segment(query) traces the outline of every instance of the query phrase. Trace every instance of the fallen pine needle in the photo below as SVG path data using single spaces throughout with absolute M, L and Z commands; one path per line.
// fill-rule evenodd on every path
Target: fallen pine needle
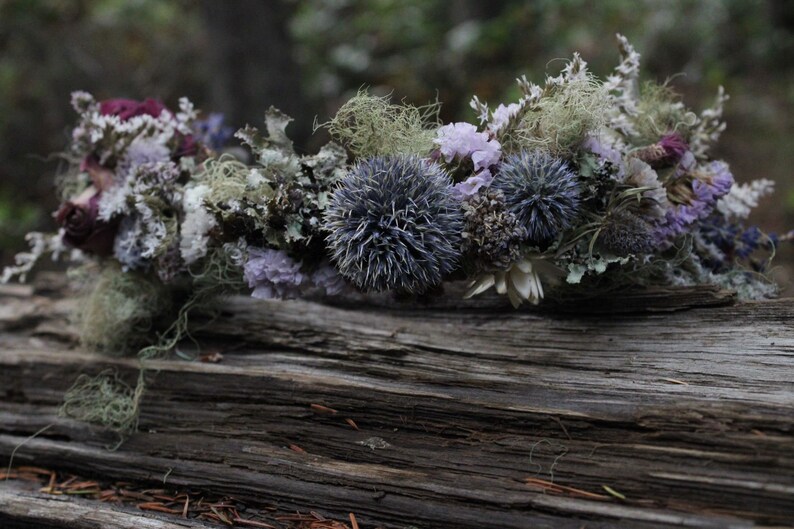
M 222 513 L 213 505 L 209 506 L 212 512 L 224 523 L 228 525 L 233 525 L 233 523 Z
M 95 481 L 87 481 L 85 482 L 81 482 L 68 484 L 68 488 L 79 490 L 91 488 L 99 488 L 99 483 Z M 61 489 L 67 487 L 67 483 L 65 483 L 60 485 Z
M 626 496 L 623 494 L 618 492 L 612 488 L 606 485 L 602 485 L 602 488 L 611 495 L 617 498 L 622 500 L 626 500 Z
M 48 484 L 46 492 L 51 493 L 53 492 L 56 480 L 56 473 L 51 471 L 50 475 L 49 484 Z
M 318 413 L 323 414 L 334 415 L 338 413 L 338 411 L 329 407 L 323 405 L 317 404 L 312 403 L 310 406 L 312 410 Z
M 295 452 L 304 454 L 307 452 L 306 451 L 297 445 L 293 444 L 289 444 L 289 449 Z
M 29 466 L 19 466 L 16 470 L 21 473 L 28 473 L 44 475 L 51 475 L 52 471 L 44 469 L 39 467 Z
M 274 526 L 266 523 L 253 520 L 248 520 L 237 517 L 233 519 L 233 522 L 238 524 L 261 528 L 266 529 L 278 529 Z
M 566 486 L 555 484 L 551 482 L 537 478 L 525 478 L 525 482 L 530 485 L 535 485 L 547 490 L 558 493 L 566 493 L 579 496 L 593 499 L 604 500 L 608 499 L 608 496 L 590 492 L 584 490 Z
M 175 509 L 169 508 L 161 503 L 151 502 L 137 504 L 137 507 L 142 510 L 148 510 L 161 512 L 171 514 L 181 514 L 181 511 Z
M 686 382 L 681 380 L 671 378 L 663 377 L 661 380 L 669 382 L 674 384 L 685 385 L 690 385 Z
M 119 489 L 117 493 L 121 496 L 140 500 L 146 502 L 151 502 L 155 499 L 152 496 L 145 494 L 127 490 L 125 489 Z
M 350 521 L 351 521 L 352 529 L 359 529 L 359 527 L 355 516 L 353 513 L 349 513 Z
M 345 421 L 346 423 L 356 430 L 360 430 L 359 429 L 357 425 L 352 419 L 348 418 L 346 418 Z

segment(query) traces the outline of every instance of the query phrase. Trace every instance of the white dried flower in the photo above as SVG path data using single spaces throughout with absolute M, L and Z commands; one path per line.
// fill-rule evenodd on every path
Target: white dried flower
M 537 306 L 544 296 L 541 274 L 549 282 L 555 283 L 561 274 L 558 269 L 543 259 L 534 259 L 527 257 L 513 264 L 508 270 L 489 272 L 481 275 L 469 285 L 469 289 L 463 297 L 467 299 L 482 293 L 494 286 L 498 294 L 507 295 L 513 307 L 518 307 L 525 301 Z
M 185 263 L 190 264 L 205 256 L 208 250 L 209 240 L 209 232 L 218 225 L 213 215 L 208 212 L 204 205 L 204 199 L 210 190 L 209 186 L 202 184 L 185 189 L 182 203 L 185 213 L 185 217 L 181 227 L 180 252 Z
M 717 203 L 717 210 L 728 219 L 746 219 L 753 208 L 757 207 L 759 200 L 764 197 L 772 194 L 774 190 L 774 182 L 767 179 L 759 179 L 748 183 L 732 186 L 728 194 L 722 197 Z

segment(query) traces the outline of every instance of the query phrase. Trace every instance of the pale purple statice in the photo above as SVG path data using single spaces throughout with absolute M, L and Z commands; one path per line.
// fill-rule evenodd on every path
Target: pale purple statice
M 484 170 L 453 186 L 452 192 L 455 197 L 459 199 L 464 199 L 472 196 L 476 194 L 482 189 L 489 187 L 493 180 L 493 174 L 488 170 Z
M 595 136 L 588 136 L 582 145 L 585 150 L 589 151 L 597 156 L 602 167 L 608 164 L 614 172 L 615 177 L 618 181 L 622 181 L 625 177 L 626 171 L 621 152 L 613 145 Z
M 727 163 L 722 161 L 713 161 L 708 166 L 708 170 L 712 175 L 711 181 L 714 195 L 719 199 L 729 193 L 735 182 L 734 178 Z
M 688 174 L 694 170 L 697 165 L 697 161 L 694 155 L 691 151 L 686 151 L 683 155 L 676 166 L 674 176 L 674 178 L 679 178 L 684 176 Z
M 347 289 L 347 284 L 344 279 L 334 267 L 329 264 L 323 264 L 312 273 L 311 280 L 313 286 L 321 290 L 327 296 L 334 296 L 339 294 Z
M 154 138 L 139 136 L 133 140 L 125 151 L 124 155 L 118 163 L 116 173 L 118 177 L 123 178 L 129 177 L 131 172 L 137 167 L 144 164 L 166 162 L 170 160 L 171 156 L 171 151 L 166 145 Z
M 725 162 L 717 161 L 708 164 L 704 170 L 693 179 L 691 186 L 692 196 L 688 203 L 676 205 L 667 211 L 665 221 L 658 226 L 656 232 L 656 239 L 661 243 L 668 243 L 685 232 L 689 231 L 692 225 L 707 218 L 714 210 L 719 199 L 728 194 L 734 183 L 733 176 Z
M 249 248 L 247 259 L 244 265 L 244 277 L 252 291 L 252 297 L 260 299 L 293 299 L 299 297 L 301 285 L 305 282 L 305 276 L 300 270 L 303 263 L 294 261 L 285 251 L 271 249 Z
M 487 187 L 494 180 L 490 168 L 499 162 L 501 155 L 501 145 L 497 140 L 491 139 L 487 132 L 478 132 L 474 125 L 462 122 L 445 125 L 440 128 L 434 141 L 439 147 L 440 152 L 446 162 L 450 163 L 454 160 L 472 159 L 474 174 L 466 180 L 454 187 L 455 193 L 460 197 L 470 196 L 483 187 Z

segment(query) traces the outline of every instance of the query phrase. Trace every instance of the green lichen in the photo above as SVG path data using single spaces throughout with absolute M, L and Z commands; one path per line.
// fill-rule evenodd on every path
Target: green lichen
M 106 263 L 86 294 L 81 298 L 78 304 L 76 321 L 82 345 L 89 349 L 109 354 L 120 355 L 134 351 L 150 337 L 159 318 L 170 310 L 171 304 L 170 291 L 158 281 L 147 276 L 132 272 L 125 272 L 116 264 Z M 85 275 L 82 280 L 84 284 L 89 283 L 88 279 Z
M 142 349 L 138 352 L 138 358 L 143 361 L 164 356 L 174 350 L 181 340 L 190 339 L 190 315 L 197 311 L 212 312 L 216 306 L 218 297 L 239 292 L 244 286 L 240 249 L 231 243 L 221 247 L 213 248 L 206 257 L 189 270 L 191 277 L 191 283 L 188 294 L 181 303 L 171 324 L 161 335 L 157 343 Z
M 691 129 L 697 120 L 696 115 L 687 109 L 680 100 L 680 96 L 668 85 L 654 82 L 648 82 L 643 85 L 637 105 L 638 112 L 633 118 L 633 124 L 637 135 L 630 139 L 636 146 L 643 146 L 655 143 L 664 135 L 675 132 L 682 136 L 685 140 L 689 139 Z
M 249 183 L 250 168 L 246 165 L 230 155 L 224 155 L 219 158 L 207 160 L 204 164 L 200 181 L 209 186 L 210 190 L 204 199 L 211 204 L 228 203 L 232 201 L 241 201 L 251 197 L 263 198 L 268 190 L 265 183 L 262 189 Z
M 543 149 L 558 157 L 573 158 L 587 133 L 598 129 L 606 123 L 606 112 L 610 104 L 608 93 L 603 85 L 588 74 L 567 80 L 562 84 L 552 87 L 537 103 L 533 108 L 529 109 L 510 135 L 505 141 L 505 151 L 509 151 Z
M 407 154 L 426 155 L 432 147 L 432 140 L 438 125 L 438 104 L 433 104 L 423 107 L 417 107 L 405 104 L 399 105 L 391 104 L 390 97 L 378 97 L 370 95 L 365 91 L 361 91 L 344 104 L 330 121 L 325 124 L 332 136 L 350 150 L 355 156 L 364 158 L 398 154 Z
M 108 370 L 95 376 L 81 375 L 66 393 L 58 415 L 102 426 L 119 435 L 119 441 L 114 448 L 118 447 L 124 439 L 137 429 L 138 423 L 140 401 L 145 387 L 143 370 L 140 372 L 138 381 L 133 388 L 118 377 L 118 373 Z

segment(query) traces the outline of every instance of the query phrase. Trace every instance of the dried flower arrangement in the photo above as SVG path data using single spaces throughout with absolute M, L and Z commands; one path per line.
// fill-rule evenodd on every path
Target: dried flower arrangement
M 604 81 L 596 78 L 578 54 L 541 86 L 519 78 L 520 100 L 492 109 L 475 96 L 471 103 L 480 123 L 438 123 L 436 105 L 420 108 L 359 92 L 325 125 L 334 140 L 312 155 L 298 155 L 285 131 L 291 119 L 272 107 L 266 114 L 264 133 L 248 125 L 234 135 L 253 153 L 250 165 L 220 150 L 233 136 L 218 114 L 200 122 L 191 103 L 183 98 L 176 113 L 152 99 L 95 101 L 88 93 L 73 93 L 73 105 L 79 117 L 66 154 L 71 168 L 57 181 L 63 204 L 54 216 L 61 228 L 57 234 L 30 233 L 31 251 L 17 256 L 17 266 L 3 270 L 2 281 L 25 276 L 42 255 L 64 256 L 81 265 L 76 275 L 89 288 L 79 316 L 85 345 L 114 353 L 140 349 L 142 359 L 171 350 L 186 333 L 188 311 L 221 295 L 249 288 L 255 298 L 295 298 L 308 295 L 391 291 L 403 296 L 434 295 L 445 281 L 468 280 L 470 298 L 493 287 L 516 307 L 524 302 L 536 304 L 562 287 L 569 289 L 623 288 L 627 286 L 717 284 L 736 290 L 741 298 L 756 299 L 774 295 L 777 287 L 764 275 L 776 247 L 792 234 L 778 237 L 744 225 L 749 213 L 774 187 L 768 179 L 737 186 L 726 162 L 711 159 L 710 151 L 724 129 L 722 113 L 727 97 L 720 88 L 715 105 L 695 115 L 667 85 L 639 82 L 640 54 L 619 34 L 620 64 Z M 128 400 L 141 392 L 128 388 Z

